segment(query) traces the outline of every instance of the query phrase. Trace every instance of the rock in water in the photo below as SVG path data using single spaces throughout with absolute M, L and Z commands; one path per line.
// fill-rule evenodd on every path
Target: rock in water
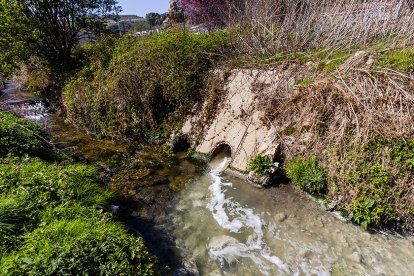
M 251 171 L 248 175 L 248 178 L 247 178 L 249 182 L 258 187 L 264 187 L 270 184 L 271 177 L 269 176 L 271 175 L 262 176 L 258 176 L 255 172 Z

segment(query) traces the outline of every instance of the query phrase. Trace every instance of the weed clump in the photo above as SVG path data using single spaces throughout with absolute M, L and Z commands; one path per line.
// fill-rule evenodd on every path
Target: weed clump
M 75 275 L 79 274 L 102 275 L 155 275 L 154 268 L 154 258 L 148 253 L 143 244 L 142 238 L 136 238 L 128 234 L 122 226 L 104 218 L 98 221 L 91 220 L 86 218 L 61 219 L 42 226 L 24 236 L 24 242 L 19 250 L 2 258 L 0 265 L 0 272 L 5 275 L 24 274 L 51 275 Z
M 326 191 L 327 179 L 327 174 L 325 169 L 321 166 L 319 164 L 315 158 L 303 158 L 297 157 L 288 161 L 285 166 L 286 175 L 292 180 L 293 184 L 297 185 L 300 189 L 310 194 L 317 195 L 322 194 Z
M 255 172 L 256 174 L 260 176 L 264 176 L 269 175 L 272 171 L 273 167 L 273 163 L 267 156 L 257 155 L 250 160 L 248 164 L 248 170 L 251 171 Z

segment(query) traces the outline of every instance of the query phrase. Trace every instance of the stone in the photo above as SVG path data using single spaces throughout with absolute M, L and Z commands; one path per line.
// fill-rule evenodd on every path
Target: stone
M 251 171 L 248 175 L 247 180 L 254 185 L 258 187 L 264 187 L 270 184 L 271 177 L 269 176 L 271 175 L 262 176 L 258 176 L 255 172 Z
M 177 269 L 173 272 L 173 276 L 186 276 L 188 275 L 187 271 L 183 268 L 179 268 Z
M 324 203 L 323 206 L 326 211 L 333 211 L 338 207 L 339 203 L 338 201 L 333 201 L 325 205 Z
M 279 222 L 282 222 L 286 220 L 287 219 L 287 215 L 283 213 L 279 213 L 275 215 L 275 219 Z
M 272 176 L 273 175 L 276 173 L 279 168 L 279 163 L 277 162 L 275 162 L 269 175 L 262 176 L 258 175 L 254 172 L 253 171 L 249 172 L 247 179 L 249 182 L 255 186 L 260 188 L 268 186 L 271 182 Z
M 200 273 L 197 267 L 197 265 L 195 259 L 191 258 L 185 261 L 184 262 L 184 266 L 187 273 L 187 275 L 191 275 L 196 276 L 200 275 Z
M 118 213 L 118 212 L 120 208 L 119 206 L 115 205 L 111 205 L 110 208 L 111 214 L 115 214 Z
M 361 255 L 357 252 L 353 252 L 350 256 L 350 260 L 351 260 L 357 263 L 361 263 L 362 257 L 361 259 Z

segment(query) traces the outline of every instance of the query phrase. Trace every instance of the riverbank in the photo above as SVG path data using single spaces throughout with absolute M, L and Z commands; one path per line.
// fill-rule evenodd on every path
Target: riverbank
M 109 210 L 116 211 L 115 219 L 121 221 L 128 230 L 143 238 L 151 253 L 157 256 L 159 269 L 166 275 L 181 267 L 181 258 L 169 234 L 160 225 L 166 223 L 168 211 L 177 192 L 203 170 L 204 162 L 183 154 L 177 155 L 170 151 L 159 146 L 153 147 L 139 145 L 138 143 L 119 143 L 108 140 L 99 140 L 84 132 L 76 130 L 73 126 L 64 122 L 64 118 L 57 114 L 49 112 L 42 102 L 36 103 L 30 100 L 33 94 L 19 90 L 9 82 L 9 89 L 3 99 L 11 104 L 5 105 L 8 111 L 16 113 L 33 121 L 45 131 L 42 136 L 50 145 L 66 155 L 74 162 L 79 162 L 97 169 L 96 175 L 100 182 L 112 192 L 113 196 L 104 207 Z M 19 99 L 25 99 L 25 101 L 16 101 Z M 40 109 L 35 107 L 40 105 Z
M 56 274 L 74 274 L 78 272 L 96 274 L 126 274 L 157 275 L 156 259 L 148 253 L 141 237 L 134 237 L 118 222 L 114 221 L 110 213 L 103 210 L 108 208 L 113 194 L 100 182 L 96 167 L 75 162 L 63 153 L 58 151 L 47 141 L 41 128 L 25 119 L 18 118 L 11 114 L 0 111 L 0 215 L 0 249 L 1 255 L 0 270 L 3 275 L 38 273 L 43 275 Z

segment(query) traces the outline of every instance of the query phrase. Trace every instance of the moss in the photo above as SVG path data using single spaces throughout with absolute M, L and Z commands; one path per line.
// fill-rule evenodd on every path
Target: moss
M 407 72 L 412 70 L 413 69 L 414 57 L 414 48 L 407 48 L 405 49 L 401 49 L 388 51 L 377 61 L 376 65 L 382 67 L 390 68 L 401 72 Z
M 333 71 L 338 68 L 338 67 L 344 63 L 344 61 L 350 57 L 350 53 L 340 52 L 334 52 L 327 55 L 322 58 L 318 67 L 319 69 L 325 71 L 323 72 L 329 73 Z
M 186 177 L 187 176 L 180 175 L 176 177 L 175 177 L 171 183 L 170 182 L 169 187 L 172 191 L 176 192 L 179 191 L 187 185 L 187 183 L 191 180 Z

